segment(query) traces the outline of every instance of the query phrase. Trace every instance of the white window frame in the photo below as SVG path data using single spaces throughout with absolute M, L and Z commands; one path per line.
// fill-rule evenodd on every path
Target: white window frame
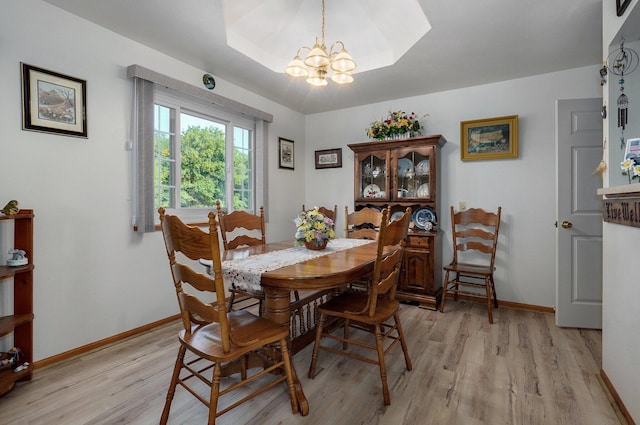
M 233 210 L 234 186 L 234 166 L 233 161 L 234 155 L 234 128 L 241 128 L 250 131 L 250 147 L 252 168 L 251 173 L 251 203 L 253 207 L 246 212 L 256 214 L 256 174 L 255 169 L 256 159 L 256 122 L 243 116 L 212 104 L 183 95 L 173 90 L 156 86 L 154 93 L 154 103 L 175 110 L 175 116 L 175 133 L 173 150 L 176 154 L 174 165 L 174 199 L 179 205 L 180 195 L 180 177 L 181 161 L 179 156 L 181 131 L 180 126 L 181 113 L 184 113 L 225 125 L 225 198 L 223 203 L 229 211 Z M 188 221 L 202 220 L 214 206 L 203 208 L 192 208 L 175 205 L 170 207 L 171 211 Z

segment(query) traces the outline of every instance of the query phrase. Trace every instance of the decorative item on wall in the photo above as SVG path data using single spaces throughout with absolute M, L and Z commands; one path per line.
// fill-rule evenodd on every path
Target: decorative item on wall
M 480 119 L 461 122 L 461 160 L 472 160 L 518 158 L 518 115 L 513 115 L 484 119 Z
M 621 165 L 622 174 L 627 175 L 629 179 L 630 184 L 636 177 L 640 180 L 640 138 L 633 138 L 626 141 L 626 145 L 624 159 Z
M 210 74 L 206 73 L 203 76 L 202 81 L 203 79 L 203 84 L 208 90 L 212 90 L 215 88 L 216 84 L 214 77 Z
M 295 141 L 283 138 L 279 138 L 279 168 L 289 169 L 294 170 L 294 142 Z
M 340 148 L 335 149 L 321 150 L 315 151 L 315 169 L 332 168 L 342 168 L 342 149 Z
M 627 8 L 631 2 L 631 0 L 616 0 L 616 13 L 618 17 L 622 16 Z
M 27 130 L 87 138 L 86 93 L 86 81 L 26 64 L 21 63 L 23 115 L 22 126 L 23 130 Z
M 366 133 L 369 138 L 380 140 L 396 139 L 416 136 L 420 134 L 422 127 L 418 117 L 413 111 L 409 114 L 401 110 L 395 112 L 390 111 L 385 119 L 383 119 L 371 122 L 369 126 L 366 130 Z M 424 114 L 424 117 L 429 116 Z
M 607 69 L 606 62 L 605 62 L 599 71 L 600 77 L 600 83 L 602 87 L 607 81 L 606 76 L 607 78 Z
M 624 76 L 632 73 L 637 68 L 639 60 L 638 54 L 634 50 L 624 46 L 624 38 L 621 38 L 620 48 L 609 54 L 607 61 L 609 71 L 615 75 L 620 76 L 619 82 L 621 94 L 617 98 L 618 115 L 617 120 L 617 125 L 621 128 L 620 145 L 624 149 L 624 131 L 628 122 L 628 107 L 629 101 L 628 97 L 624 92 Z

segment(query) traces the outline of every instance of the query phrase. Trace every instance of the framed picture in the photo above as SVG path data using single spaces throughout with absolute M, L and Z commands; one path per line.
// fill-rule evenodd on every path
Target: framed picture
M 478 160 L 493 159 L 518 158 L 518 115 L 507 116 L 474 120 L 461 122 L 461 160 Z
M 616 12 L 618 17 L 622 16 L 627 8 L 631 2 L 631 0 L 616 0 Z
M 315 151 L 315 169 L 332 168 L 342 168 L 342 149 L 340 148 L 335 149 L 321 150 Z
M 294 141 L 287 139 L 283 138 L 279 138 L 279 168 L 289 169 L 294 170 Z
M 22 95 L 23 106 L 22 111 L 23 118 L 22 123 L 23 130 L 35 131 L 87 138 L 86 95 L 86 81 L 66 75 L 21 63 Z
M 624 159 L 631 159 L 640 164 L 640 138 L 630 138 L 632 139 L 627 139 L 626 143 Z

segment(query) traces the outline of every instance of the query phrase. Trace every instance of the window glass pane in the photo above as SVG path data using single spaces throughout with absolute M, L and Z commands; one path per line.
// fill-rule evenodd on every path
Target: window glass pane
M 180 207 L 185 208 L 210 208 L 214 206 L 216 199 L 225 199 L 225 124 L 183 113 L 180 117 L 181 134 L 180 139 L 180 159 L 181 163 L 180 196 Z
M 154 156 L 155 160 L 154 167 L 154 204 L 155 210 L 161 206 L 168 207 L 174 207 L 172 186 L 175 166 L 175 157 L 173 145 L 175 140 L 174 125 L 175 110 L 168 107 L 155 104 L 154 109 Z
M 240 127 L 234 127 L 234 185 L 234 209 L 246 209 L 253 210 L 251 199 L 253 199 L 251 173 L 253 152 L 251 144 L 251 131 Z

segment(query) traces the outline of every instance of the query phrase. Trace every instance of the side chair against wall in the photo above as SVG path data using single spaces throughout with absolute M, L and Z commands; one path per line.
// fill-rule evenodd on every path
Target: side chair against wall
M 345 291 L 318 307 L 319 318 L 316 329 L 316 335 L 308 377 L 314 378 L 319 349 L 324 350 L 362 361 L 379 365 L 384 405 L 390 404 L 385 357 L 399 341 L 403 351 L 407 370 L 411 370 L 412 366 L 399 317 L 399 303 L 395 296 L 400 272 L 405 241 L 411 216 L 411 209 L 408 207 L 402 218 L 389 223 L 387 218 L 390 210 L 386 208 L 382 214 L 382 220 L 377 242 L 377 251 L 373 274 L 368 292 Z M 350 327 L 372 332 L 375 336 L 375 345 L 363 342 L 358 338 L 350 339 Z M 325 329 L 328 317 L 339 318 L 345 320 L 343 337 L 333 333 L 332 325 Z M 375 351 L 378 356 L 374 359 L 349 350 L 349 344 Z M 343 342 L 342 350 L 320 344 L 324 337 Z M 385 347 L 387 339 L 392 341 Z
M 221 261 L 215 213 L 209 212 L 208 233 L 199 228 L 185 225 L 177 216 L 166 214 L 162 207 L 159 211 L 163 235 L 184 328 L 178 335 L 180 346 L 160 423 L 166 425 L 177 384 L 182 386 L 209 408 L 208 425 L 214 425 L 217 417 L 281 382 L 286 382 L 293 413 L 298 413 L 301 409 L 304 416 L 309 412 L 305 399 L 300 405 L 294 388 L 295 374 L 288 349 L 289 328 L 243 310 L 227 311 L 221 268 Z M 274 378 L 238 401 L 219 409 L 219 398 L 263 376 Z M 251 375 L 247 375 L 247 355 L 251 352 L 264 350 L 265 356 L 271 353 L 282 360 L 277 360 L 270 356 L 271 364 Z M 241 372 L 240 380 L 228 380 L 228 385 L 221 384 L 222 367 L 237 362 Z M 213 261 L 214 278 L 207 274 L 196 272 L 187 261 L 192 259 L 194 264 L 201 258 Z M 208 396 L 197 392 L 197 388 L 201 387 L 203 382 L 211 388 Z M 284 372 L 279 375 L 273 374 L 279 370 Z
M 224 213 L 220 201 L 217 199 L 216 204 L 217 213 L 223 244 L 225 250 L 238 248 L 244 246 L 253 246 L 264 245 L 266 242 L 266 237 L 264 213 L 264 207 L 261 206 L 259 215 L 251 214 L 245 211 L 238 210 L 230 213 Z M 251 298 L 259 300 L 245 307 L 248 308 L 259 304 L 259 311 L 262 312 L 264 297 L 264 292 L 247 292 L 233 286 L 229 288 L 230 296 L 230 309 L 233 309 L 234 304 L 239 303 Z
M 453 206 L 450 206 L 451 214 L 453 245 L 453 259 L 451 263 L 444 267 L 445 274 L 443 295 L 439 311 L 443 312 L 448 292 L 454 294 L 453 299 L 458 300 L 458 295 L 474 298 L 481 297 L 486 299 L 489 323 L 493 323 L 492 303 L 498 309 L 498 303 L 494 280 L 495 260 L 501 216 L 501 206 L 495 214 L 476 207 L 455 213 Z

